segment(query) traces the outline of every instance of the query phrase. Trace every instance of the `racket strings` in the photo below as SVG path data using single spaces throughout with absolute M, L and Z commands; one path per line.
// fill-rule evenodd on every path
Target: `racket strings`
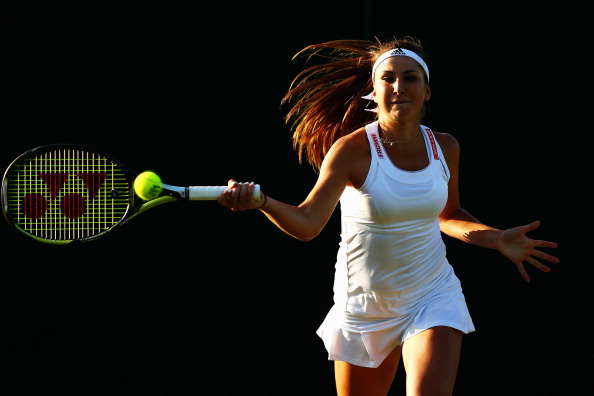
M 124 173 L 117 164 L 102 155 L 84 150 L 68 148 L 45 151 L 34 156 L 25 158 L 14 167 L 7 187 L 8 209 L 15 224 L 25 232 L 42 239 L 61 241 L 69 241 L 79 239 L 87 239 L 107 231 L 121 220 L 127 212 L 130 201 L 130 190 L 128 181 Z

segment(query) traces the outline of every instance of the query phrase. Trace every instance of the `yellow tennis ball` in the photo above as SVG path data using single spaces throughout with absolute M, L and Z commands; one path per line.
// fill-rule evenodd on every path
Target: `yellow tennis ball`
M 163 184 L 160 178 L 156 173 L 150 171 L 146 171 L 141 173 L 135 178 L 133 186 L 136 194 L 141 198 L 146 201 L 148 201 L 157 198 L 160 194 L 163 188 Z

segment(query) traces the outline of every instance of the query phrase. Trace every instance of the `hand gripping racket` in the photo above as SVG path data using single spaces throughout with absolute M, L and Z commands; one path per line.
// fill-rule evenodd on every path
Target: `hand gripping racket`
M 54 144 L 30 149 L 18 157 L 10 164 L 3 177 L 1 195 L 3 213 L 10 224 L 19 231 L 40 242 L 63 245 L 76 241 L 90 241 L 98 238 L 143 212 L 164 203 L 182 200 L 216 200 L 227 186 L 193 186 L 181 187 L 164 184 L 160 195 L 149 201 L 142 200 L 134 193 L 133 184 L 137 174 L 109 156 L 94 149 L 79 145 Z M 260 187 L 255 185 L 254 200 L 260 200 Z

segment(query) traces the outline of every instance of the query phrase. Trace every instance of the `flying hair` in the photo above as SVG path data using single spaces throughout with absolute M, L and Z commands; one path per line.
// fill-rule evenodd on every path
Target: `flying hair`
M 364 40 L 335 40 L 307 46 L 295 54 L 293 61 L 304 58 L 306 67 L 296 75 L 281 101 L 281 106 L 289 106 L 284 118 L 285 123 L 290 126 L 293 136 L 293 147 L 298 153 L 300 164 L 306 160 L 316 171 L 320 169 L 324 157 L 335 141 L 377 118 L 377 114 L 365 110 L 371 103 L 361 98 L 373 90 L 371 75 L 373 64 L 386 51 L 396 48 L 401 48 L 413 51 L 422 59 L 426 58 L 420 40 L 410 37 L 405 37 L 382 43 L 376 38 L 375 42 Z

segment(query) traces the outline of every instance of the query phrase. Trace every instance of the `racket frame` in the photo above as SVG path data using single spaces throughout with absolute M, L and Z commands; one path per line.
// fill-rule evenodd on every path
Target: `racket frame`
M 103 151 L 90 146 L 75 144 L 51 144 L 33 148 L 26 151 L 13 160 L 6 170 L 3 176 L 0 195 L 2 202 L 2 211 L 9 224 L 18 231 L 39 242 L 55 245 L 65 245 L 75 242 L 85 242 L 95 240 L 102 237 L 111 231 L 119 227 L 138 215 L 163 204 L 183 200 L 216 200 L 220 194 L 229 187 L 223 186 L 191 186 L 183 187 L 164 184 L 161 194 L 156 198 L 148 201 L 144 201 L 134 193 L 133 182 L 138 173 L 128 167 Z M 11 176 L 19 172 L 19 165 L 24 167 L 27 160 L 35 161 L 37 155 L 41 155 L 60 150 L 78 150 L 85 154 L 91 154 L 111 163 L 125 179 L 126 188 L 124 193 L 128 196 L 123 198 L 127 203 L 125 209 L 118 219 L 104 229 L 88 236 L 67 238 L 62 236 L 55 239 L 38 235 L 21 227 L 13 214 L 15 204 L 9 205 L 9 199 L 15 199 L 8 190 L 11 183 Z M 260 186 L 255 184 L 254 197 L 256 201 L 260 200 Z M 122 198 L 118 196 L 114 198 L 114 189 L 109 192 L 114 199 Z M 35 180 L 40 186 L 42 182 Z M 116 196 L 119 191 L 115 191 Z

